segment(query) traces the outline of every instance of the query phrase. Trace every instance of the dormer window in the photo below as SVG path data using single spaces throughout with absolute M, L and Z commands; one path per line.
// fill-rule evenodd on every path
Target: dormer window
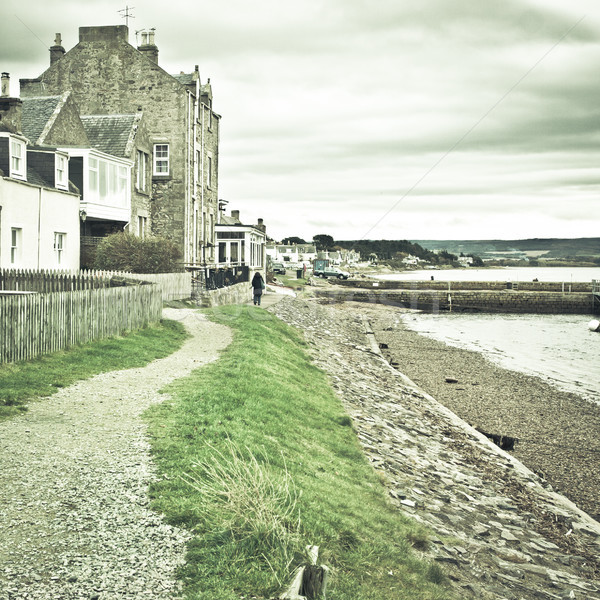
M 10 142 L 10 177 L 25 180 L 26 178 L 26 146 L 24 141 L 12 138 Z
M 55 186 L 60 189 L 68 190 L 68 161 L 66 157 L 57 153 L 55 156 Z

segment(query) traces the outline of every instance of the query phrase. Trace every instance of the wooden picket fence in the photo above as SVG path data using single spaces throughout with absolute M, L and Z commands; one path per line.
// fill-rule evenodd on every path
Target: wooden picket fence
M 127 331 L 138 329 L 159 321 L 162 313 L 161 291 L 157 285 L 133 285 L 133 286 L 93 288 L 73 291 L 66 291 L 43 294 L 37 293 L 16 293 L 0 294 L 0 364 L 25 360 L 67 348 L 70 346 L 121 334 Z
M 113 278 L 118 277 L 155 283 L 160 286 L 163 301 L 177 300 L 190 298 L 192 294 L 192 276 L 190 272 L 177 273 L 145 274 L 135 274 L 122 272 L 87 270 L 71 272 L 67 271 L 11 269 L 0 269 L 0 291 L 21 291 L 45 293 L 94 289 L 109 287 Z

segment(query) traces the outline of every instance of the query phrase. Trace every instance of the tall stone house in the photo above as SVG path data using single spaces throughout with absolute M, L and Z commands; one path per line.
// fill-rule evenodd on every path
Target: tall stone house
M 213 112 L 211 82 L 201 85 L 198 66 L 189 74 L 170 75 L 158 65 L 158 49 L 154 41 L 154 31 L 142 33 L 142 43 L 137 48 L 130 44 L 128 26 L 87 26 L 79 28 L 79 43 L 67 52 L 62 46 L 59 33 L 50 51 L 50 66 L 36 79 L 20 79 L 21 98 L 60 96 L 67 92 L 78 109 L 91 144 L 98 147 L 106 127 L 132 133 L 135 124 L 131 117 L 142 112 L 145 129 L 144 137 L 136 147 L 124 145 L 122 152 L 134 153 L 124 157 L 133 161 L 134 193 L 131 200 L 131 215 L 124 227 L 138 234 L 148 231 L 170 239 L 181 249 L 184 265 L 191 266 L 215 262 L 215 226 L 218 214 L 218 153 L 220 116 Z M 83 229 L 83 235 L 93 235 L 92 225 Z

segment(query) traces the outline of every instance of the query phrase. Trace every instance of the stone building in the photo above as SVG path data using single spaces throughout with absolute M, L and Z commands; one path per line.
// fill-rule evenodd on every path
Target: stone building
M 136 48 L 130 44 L 128 26 L 80 27 L 79 43 L 67 52 L 63 49 L 59 33 L 50 51 L 50 66 L 37 78 L 20 80 L 22 98 L 60 95 L 69 92 L 81 115 L 100 116 L 134 115 L 139 112 L 143 113 L 147 136 L 148 156 L 141 147 L 136 152 L 137 173 L 141 176 L 147 172 L 151 183 L 147 190 L 137 189 L 141 193 L 128 226 L 133 232 L 148 227 L 152 233 L 169 238 L 181 249 L 185 266 L 197 265 L 204 260 L 215 263 L 215 228 L 218 212 L 218 150 L 220 117 L 212 109 L 212 92 L 210 81 L 201 86 L 198 67 L 189 74 L 170 75 L 158 65 L 158 49 L 154 40 L 154 30 L 142 33 L 142 44 Z M 85 128 L 89 136 L 93 123 L 88 122 Z M 147 202 L 142 201 L 147 193 Z

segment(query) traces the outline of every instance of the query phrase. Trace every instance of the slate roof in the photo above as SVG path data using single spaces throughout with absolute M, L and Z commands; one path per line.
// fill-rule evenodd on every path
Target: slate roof
M 22 111 L 22 130 L 24 135 L 29 139 L 32 144 L 36 144 L 42 133 L 46 125 L 53 115 L 62 99 L 62 96 L 49 96 L 45 97 L 39 97 L 23 98 Z
M 241 221 L 237 218 L 231 216 L 225 215 L 221 215 L 221 222 L 218 224 L 225 225 L 242 225 Z
M 128 115 L 97 115 L 81 116 L 81 120 L 89 140 L 91 146 L 96 149 L 111 155 L 119 157 L 127 157 L 130 152 L 128 145 L 129 142 L 135 134 L 138 116 L 135 114 Z
M 183 85 L 190 86 L 188 85 L 193 85 L 195 86 L 194 74 L 192 73 L 188 74 L 184 73 L 179 73 L 181 74 L 173 75 L 173 76 L 177 81 Z

